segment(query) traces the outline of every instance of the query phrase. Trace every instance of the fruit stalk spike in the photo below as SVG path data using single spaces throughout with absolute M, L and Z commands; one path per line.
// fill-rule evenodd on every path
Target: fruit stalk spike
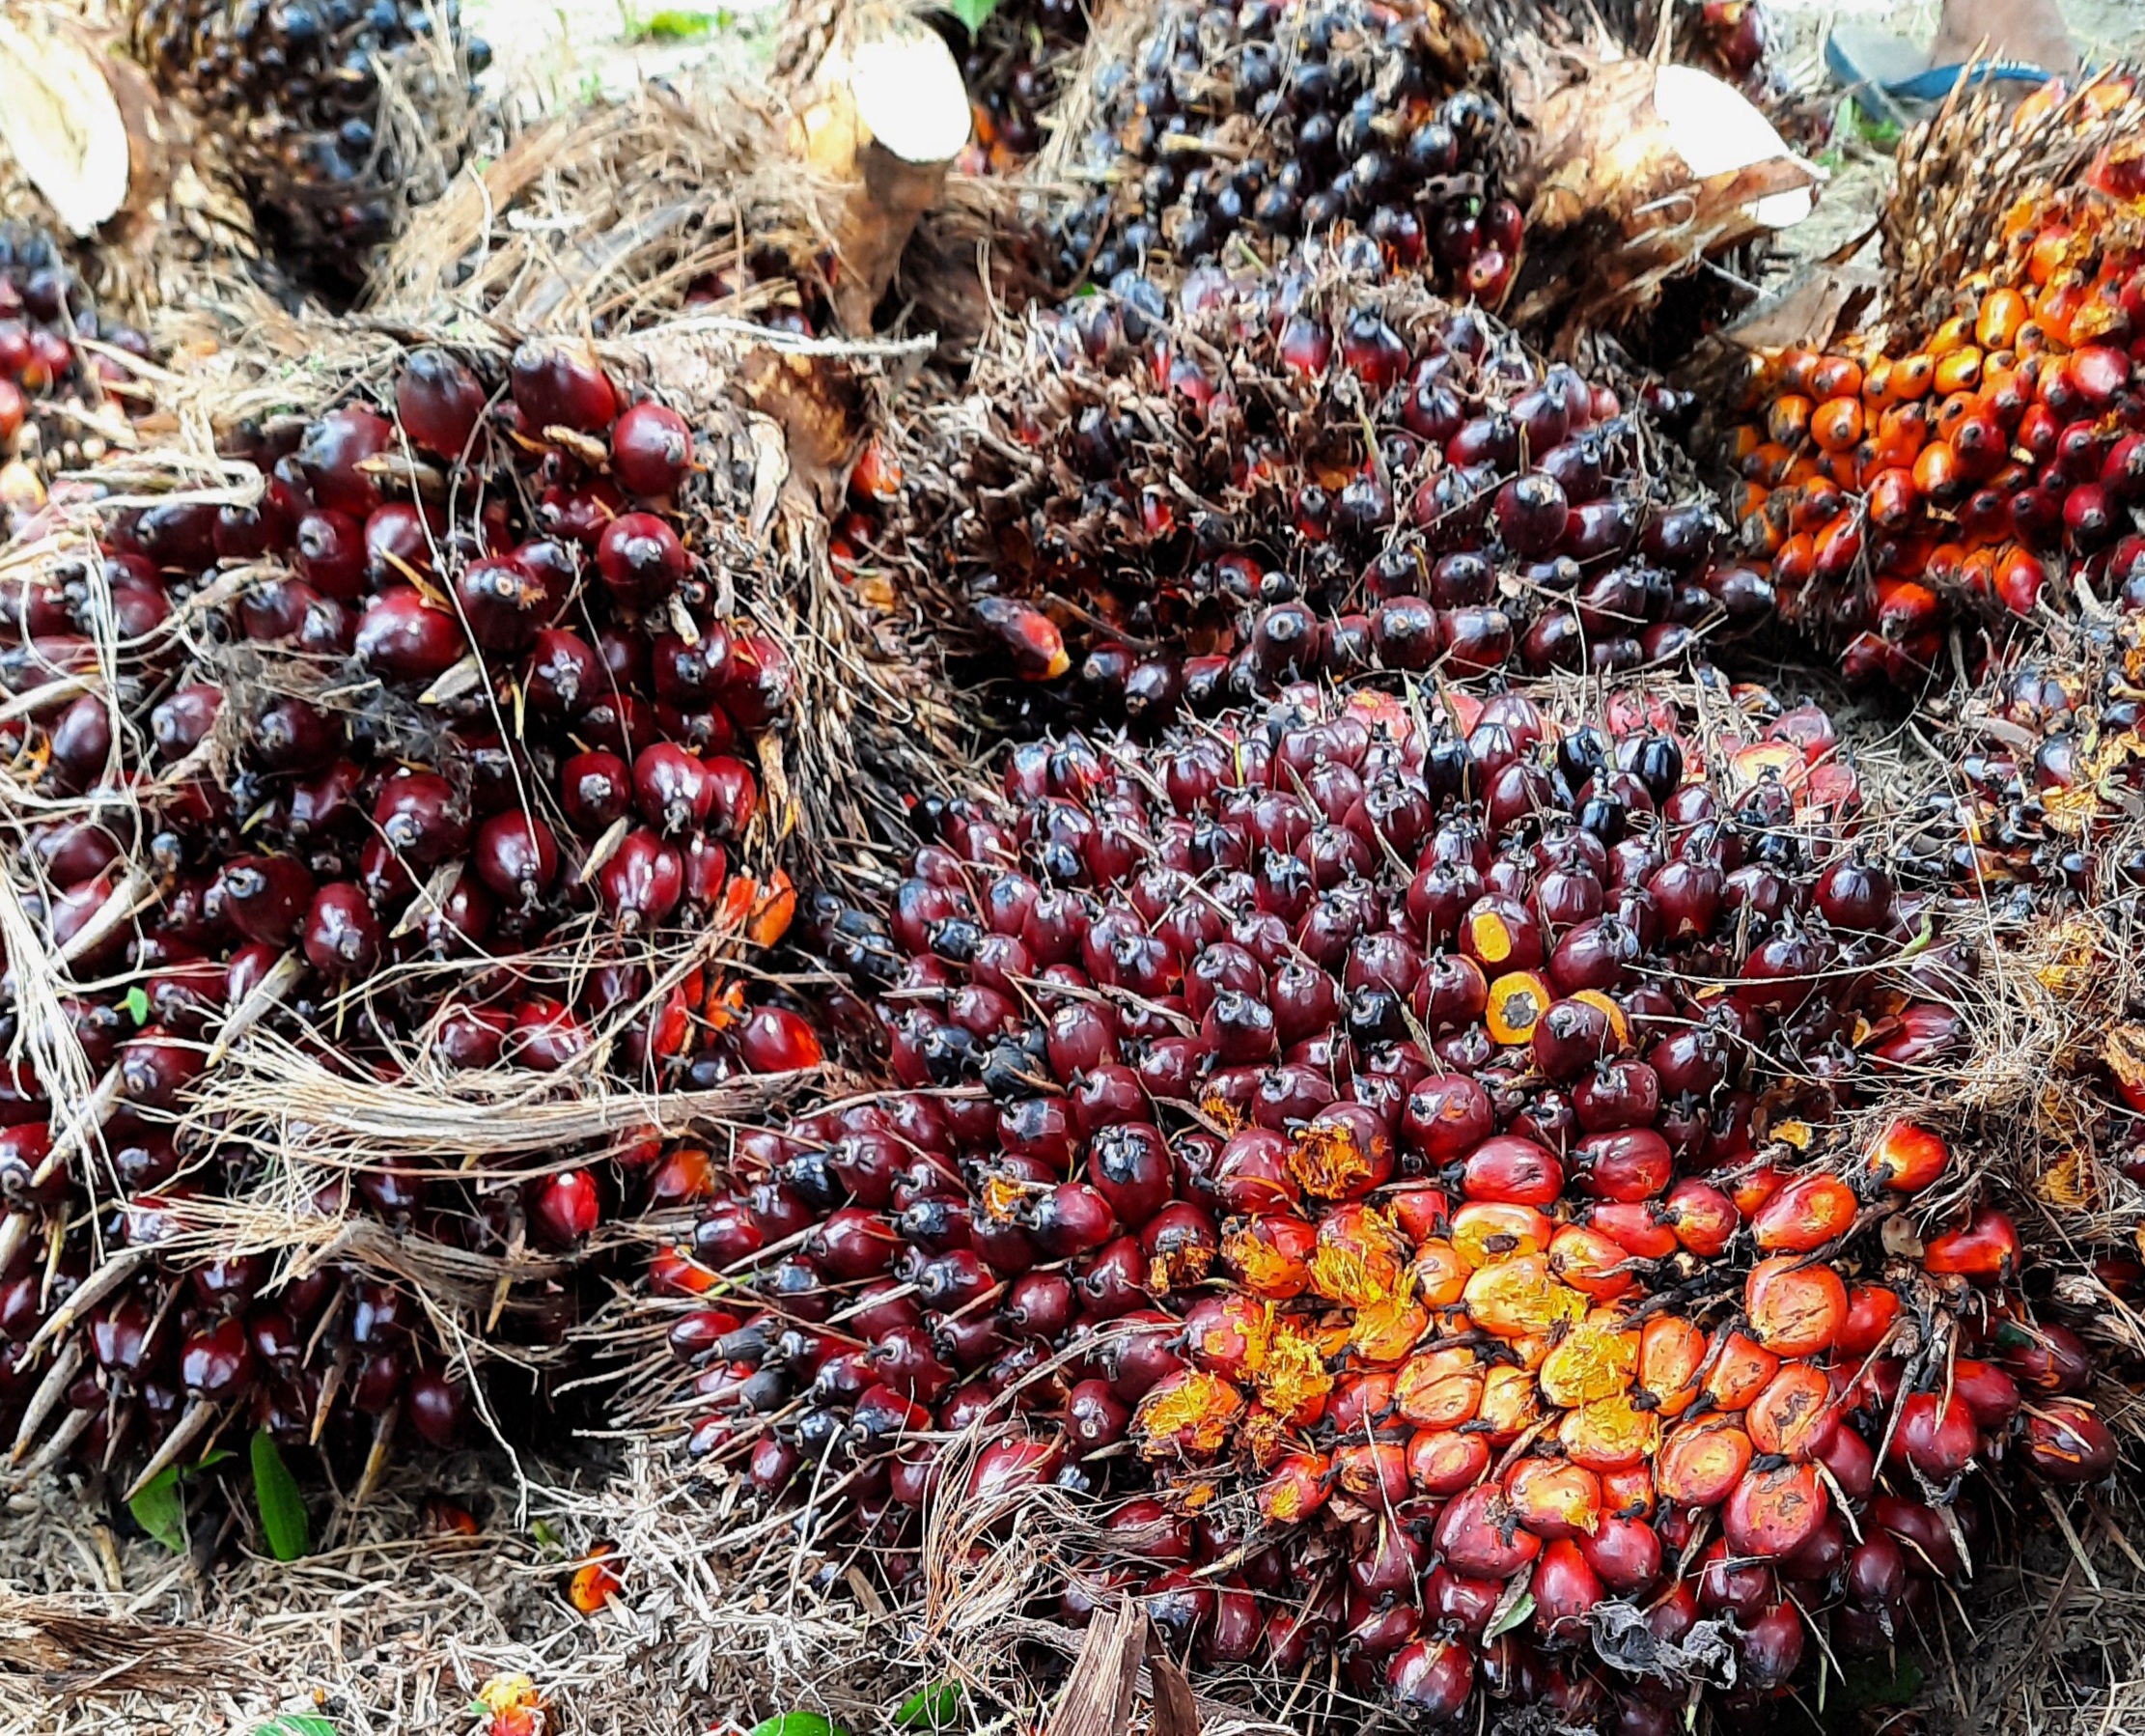
M 83 1352 L 79 1343 L 70 1341 L 58 1356 L 30 1399 L 11 1450 L 11 1461 L 19 1463 L 52 1413 L 59 1405 L 82 1365 Z
M 221 1407 L 212 1400 L 195 1398 L 124 1494 L 123 1499 L 131 1500 L 164 1470 L 176 1462 L 193 1442 L 203 1434 L 220 1414 Z

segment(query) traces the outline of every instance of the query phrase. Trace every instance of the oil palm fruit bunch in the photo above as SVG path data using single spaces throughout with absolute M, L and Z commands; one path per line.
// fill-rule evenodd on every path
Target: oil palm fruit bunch
M 975 29 L 947 14 L 933 14 L 933 21 L 959 59 L 969 96 L 974 131 L 957 165 L 971 174 L 1014 174 L 1039 152 L 1045 141 L 1041 119 L 1058 98 L 1065 76 L 1088 40 L 1088 13 L 1072 0 L 1014 0 L 994 7 Z
M 2126 568 L 2145 489 L 2145 238 L 2133 211 L 2145 176 L 2145 153 L 2131 136 L 2099 151 L 2075 183 L 2022 196 L 2003 220 L 2000 257 L 1960 283 L 1947 313 L 1913 336 L 1768 354 L 1753 369 L 1745 412 L 1725 455 L 1740 478 L 1734 504 L 1745 556 L 1766 563 L 1784 617 L 1838 648 L 1844 672 L 1852 680 L 1919 683 L 1947 660 L 1955 627 L 1972 652 L 2009 620 L 2069 605 L 2080 584 L 2110 602 L 2135 583 Z M 2127 98 L 2127 81 L 2107 93 Z
M 1130 54 L 1099 72 L 1093 123 L 1071 152 L 1072 173 L 1093 188 L 1054 220 L 1042 268 L 1061 285 L 1112 282 L 1120 272 L 1191 267 L 1250 250 L 1265 255 L 1343 223 L 1370 237 L 1399 269 L 1425 274 L 1493 306 L 1505 294 L 1518 265 L 1522 218 L 1498 182 L 1511 130 L 1501 108 L 1478 87 L 1488 52 L 1475 30 L 1438 4 L 1391 9 L 1358 0 L 1247 0 L 1234 9 L 1180 3 L 1164 7 Z
M 376 249 L 393 237 L 403 198 L 435 196 L 459 167 L 459 144 L 475 96 L 471 80 L 490 63 L 488 46 L 462 32 L 457 0 L 135 0 L 128 25 L 130 49 L 166 94 L 186 104 L 210 129 L 287 264 L 317 287 L 352 291 L 364 284 Z M 382 100 L 387 92 L 421 122 L 422 143 L 414 148 Z
M 93 411 L 112 409 L 112 389 L 132 379 L 123 362 L 77 349 L 78 339 L 92 338 L 124 352 L 148 357 L 151 350 L 142 332 L 99 318 L 89 304 L 81 284 L 48 233 L 12 221 L 0 224 L 0 528 L 11 535 L 44 504 L 49 474 L 101 458 L 108 444 Z
M 401 1238 L 400 1274 L 428 1247 L 528 1261 L 529 1293 L 487 1299 L 509 1331 L 555 1332 L 573 1310 L 572 1269 L 609 1214 L 646 1185 L 658 1146 L 606 1136 L 461 1169 L 434 1154 L 397 1161 L 388 1134 L 292 1207 L 291 1125 L 243 1059 L 263 1043 L 352 1088 L 475 1104 L 614 1089 L 701 1088 L 818 1064 L 819 1043 L 795 1010 L 752 1002 L 719 962 L 783 931 L 795 901 L 780 872 L 743 873 L 770 833 L 760 782 L 791 706 L 794 670 L 784 644 L 737 609 L 754 556 L 727 501 L 732 454 L 663 403 L 630 397 L 583 348 L 532 338 L 508 357 L 403 352 L 377 399 L 358 392 L 307 416 L 239 427 L 228 445 L 265 484 L 251 506 L 184 500 L 109 514 L 97 543 L 11 590 L 0 683 L 7 689 L 13 879 L 36 945 L 9 975 L 8 1038 L 29 1046 L 5 1085 L 6 1340 L 18 1355 L 79 1282 L 112 1282 L 88 1250 L 116 1250 L 125 1282 L 57 1326 L 12 1385 L 19 1405 L 57 1368 L 75 1379 L 34 1416 L 95 1453 L 150 1450 L 181 1415 L 251 1403 L 282 1433 L 404 1409 L 422 1434 L 445 1378 L 413 1285 L 330 1263 L 298 1278 L 228 1243 L 264 1189 L 283 1213 Z
M 905 444 L 851 477 L 854 515 L 837 525 L 836 560 L 860 568 L 874 547 L 905 549 L 917 588 L 951 587 L 993 670 L 1056 685 L 1100 715 L 1156 728 L 1184 703 L 1209 711 L 1296 681 L 1370 670 L 1622 670 L 1676 657 L 1705 629 L 1763 619 L 1771 591 L 1751 568 L 1723 563 L 1727 529 L 1658 433 L 1654 416 L 1563 364 L 1545 364 L 1489 316 L 1444 302 L 1410 280 L 1379 281 L 1374 247 L 1359 238 L 1239 278 L 1198 266 L 1170 294 L 1137 275 L 1058 310 L 1032 310 L 1015 340 L 978 362 L 969 398 L 918 418 Z M 1679 416 L 1688 402 L 1658 390 L 1652 406 Z
M 892 1086 L 742 1136 L 686 1240 L 661 1251 L 653 1283 L 675 1298 L 669 1346 L 691 1373 L 691 1445 L 766 1493 L 840 1491 L 893 1577 L 913 1571 L 918 1511 L 958 1462 L 969 1502 L 1055 1482 L 1092 1515 L 1100 1541 L 1057 1591 L 1072 1620 L 1128 1591 L 1197 1660 L 1297 1674 L 1313 1651 L 1335 1650 L 1354 1690 L 1450 1716 L 1472 1691 L 1599 1711 L 1611 1694 L 1585 1636 L 1616 1636 L 1664 1680 L 1617 1687 L 1638 1728 L 1663 1727 L 1715 1647 L 1759 1693 L 1783 1686 L 1804 1651 L 1797 1602 L 1853 1644 L 1881 1644 L 1977 1524 L 1956 1479 L 2014 1434 L 2019 1395 L 1983 1357 L 2020 1246 L 2007 1218 L 1984 1206 L 1943 1214 L 1915 1243 L 1875 1232 L 1951 1172 L 1943 1142 L 1904 1126 L 1859 1153 L 1836 1148 L 1830 1119 L 1887 1075 L 1936 1062 L 1960 1042 L 1960 1018 L 1884 969 L 1931 911 L 1854 843 L 1859 790 L 1822 713 L 1739 689 L 1705 730 L 1666 696 L 1627 691 L 1571 713 L 1519 697 L 1361 693 L 1343 704 L 1306 686 L 1149 744 L 1071 737 L 1014 748 L 996 799 L 918 805 L 919 845 L 882 910 L 815 909 L 808 926 L 877 1023 Z M 2070 1402 L 2023 1449 L 2056 1457 L 2054 1474 L 2101 1474 L 2113 1449 L 2091 1411 Z M 949 1441 L 975 1428 L 981 1456 L 940 1461 Z

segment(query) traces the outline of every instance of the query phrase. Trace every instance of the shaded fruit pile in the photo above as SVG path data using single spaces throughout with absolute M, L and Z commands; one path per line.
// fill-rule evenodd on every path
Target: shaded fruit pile
M 1961 284 L 1950 312 L 1910 345 L 1852 344 L 1829 352 L 1795 350 L 1763 358 L 1754 373 L 1748 410 L 1727 455 L 1741 481 L 1734 503 L 1745 555 L 1767 562 L 1783 616 L 1837 648 L 1850 679 L 1918 683 L 1948 663 L 1950 633 L 1963 631 L 1970 654 L 2006 619 L 2074 604 L 2077 586 L 2129 608 L 2145 602 L 2145 553 L 2135 515 L 2145 491 L 2145 238 L 2134 206 L 2145 180 L 2145 152 L 2131 139 L 2100 152 L 2075 185 L 2023 196 L 2005 220 L 2001 260 Z M 2130 87 L 2118 81 L 2107 98 L 2119 102 Z
M 97 461 L 110 446 L 107 421 L 131 400 L 112 397 L 112 388 L 129 384 L 134 377 L 122 361 L 76 348 L 84 337 L 135 356 L 148 357 L 151 349 L 142 332 L 98 317 L 49 234 L 13 221 L 0 224 L 0 529 L 12 535 L 44 503 L 46 484 L 55 472 Z M 0 598 L 0 619 L 5 619 L 15 597 Z
M 1501 195 L 1497 172 L 1510 148 L 1510 126 L 1496 103 L 1474 87 L 1487 51 L 1474 28 L 1436 4 L 1393 9 L 1355 0 L 1300 5 L 1266 0 L 1208 10 L 1179 1 L 1163 8 L 1128 56 L 1100 70 L 1092 85 L 1097 104 L 1087 135 L 1072 148 L 1072 173 L 1094 188 L 1054 221 L 1043 268 L 1064 288 L 1082 280 L 1113 285 L 1119 273 L 1186 268 L 1253 251 L 1271 257 L 1300 236 L 1323 236 L 1342 223 L 1370 237 L 1398 271 L 1424 272 L 1492 306 L 1504 296 L 1519 261 L 1520 209 Z
M 1072 738 L 1015 748 L 998 800 L 919 806 L 920 844 L 883 911 L 816 910 L 816 939 L 867 1001 L 898 1087 L 739 1137 L 729 1181 L 655 1270 L 658 1292 L 703 1299 L 669 1327 L 697 1401 L 691 1449 L 736 1465 L 760 1491 L 843 1492 L 896 1582 L 914 1570 L 918 1521 L 953 1435 L 980 1423 L 981 1457 L 961 1460 L 967 1504 L 1053 1482 L 1107 1520 L 1092 1556 L 1077 1548 L 1061 1612 L 1077 1622 L 1126 1590 L 1207 1666 L 1253 1664 L 1294 1678 L 1312 1654 L 1335 1649 L 1354 1690 L 1450 1716 L 1471 1693 L 1554 1703 L 1573 1723 L 1614 1701 L 1629 1729 L 1671 1728 L 1680 1696 L 1710 1681 L 1770 1693 L 1796 1672 L 1808 1613 L 1841 1649 L 1879 1649 L 1963 1556 L 1978 1519 L 1959 1481 L 1974 1460 L 2016 1448 L 2058 1481 L 2103 1475 L 2115 1449 L 2089 1407 L 2066 1395 L 2022 1412 L 2016 1383 L 2044 1342 L 2007 1294 L 2020 1242 L 2000 1212 L 1964 1204 L 1942 1142 L 1908 1125 L 1822 1163 L 1833 1113 L 1885 1075 L 1935 1066 L 1961 1042 L 1960 1018 L 1883 967 L 1934 913 L 1852 842 L 1860 791 L 1823 714 L 1741 689 L 1703 728 L 1665 698 L 1626 691 L 1590 715 L 1559 714 L 1525 698 L 1361 694 L 1344 705 L 1304 687 L 1149 746 Z M 1929 1189 L 1953 1199 L 1917 1241 L 1900 1213 Z M 2042 1390 L 2075 1395 L 2085 1370 L 2068 1368 Z
M 1544 365 L 1487 315 L 1454 308 L 1407 280 L 1380 285 L 1360 242 L 1332 255 L 1233 280 L 1203 266 L 1167 297 L 1148 277 L 1029 318 L 1015 345 L 980 360 L 970 398 L 916 421 L 896 479 L 878 456 L 850 481 L 857 514 L 837 527 L 836 558 L 856 566 L 880 547 L 911 562 L 910 585 L 967 612 L 993 668 L 1045 684 L 1069 676 L 1070 698 L 1140 725 L 1165 722 L 1182 702 L 1209 710 L 1302 679 L 1370 670 L 1621 670 L 1677 656 L 1707 629 L 1764 619 L 1772 595 L 1756 572 L 1718 561 L 1728 533 L 1647 415 L 1561 364 Z M 1680 420 L 1689 402 L 1660 389 L 1650 405 Z
M 1072 0 L 1017 0 L 994 7 L 972 35 L 966 25 L 944 14 L 931 18 L 960 61 L 961 73 L 971 99 L 973 133 L 956 165 L 966 173 L 1016 174 L 1045 143 L 1041 120 L 1061 96 L 1063 84 L 1087 41 L 1089 20 L 1085 9 Z
M 300 274 L 348 291 L 363 286 L 378 246 L 393 237 L 403 199 L 436 195 L 457 169 L 473 91 L 468 81 L 489 64 L 489 47 L 461 31 L 459 0 L 136 0 L 129 21 L 130 47 L 163 89 L 188 105 L 211 129 L 285 258 Z M 422 122 L 417 140 L 384 98 L 391 92 L 394 108 Z
M 428 1440 L 450 1436 L 465 1414 L 426 1309 L 476 1295 L 457 1332 L 547 1340 L 574 1317 L 573 1262 L 622 1196 L 644 1192 L 659 1148 L 599 1118 L 517 1152 L 502 1131 L 526 1105 L 726 1081 L 817 1065 L 820 1044 L 795 1011 L 749 1002 L 723 961 L 784 929 L 794 902 L 784 876 L 744 874 L 770 829 L 757 767 L 776 765 L 794 677 L 784 644 L 738 610 L 755 571 L 726 519 L 731 455 L 660 402 L 632 402 L 587 350 L 533 338 L 508 357 L 397 351 L 379 401 L 354 394 L 313 415 L 239 426 L 229 444 L 266 483 L 250 507 L 188 499 L 107 514 L 99 541 L 28 584 L 0 664 L 16 797 L 8 1038 L 23 1044 L 1 1095 L 0 1411 L 98 1457 L 147 1450 L 185 1416 L 249 1404 L 265 1426 L 302 1440 L 351 1416 L 388 1431 L 399 1407 Z M 382 1095 L 387 1116 L 328 1162 L 306 1164 L 341 1088 Z M 351 1256 L 278 1270 L 277 1250 L 333 1242 Z

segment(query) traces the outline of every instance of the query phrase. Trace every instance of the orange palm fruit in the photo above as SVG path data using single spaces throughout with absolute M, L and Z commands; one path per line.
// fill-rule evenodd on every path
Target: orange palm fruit
M 1748 1469 L 1755 1451 L 1749 1438 L 1732 1417 L 1716 1416 L 1681 1423 L 1665 1435 L 1655 1467 L 1655 1483 L 1661 1499 L 1674 1507 L 1698 1508 L 1714 1506 L 1729 1498 Z
M 1323 1453 L 1307 1450 L 1291 1453 L 1278 1461 L 1254 1496 L 1262 1518 L 1271 1524 L 1290 1525 L 1308 1519 L 1325 1505 L 1333 1483 L 1333 1463 Z
M 1610 1302 L 1629 1293 L 1636 1283 L 1635 1274 L 1620 1269 L 1630 1257 L 1626 1249 L 1608 1236 L 1589 1226 L 1568 1224 L 1556 1232 L 1548 1249 L 1551 1271 L 1563 1281 L 1598 1302 Z
M 1744 1426 L 1759 1453 L 1803 1460 L 1816 1456 L 1828 1441 L 1837 1418 L 1831 1407 L 1831 1386 L 1825 1373 L 1809 1362 L 1787 1362 L 1745 1409 Z
M 1411 1484 L 1433 1498 L 1448 1498 L 1478 1483 L 1490 1467 L 1490 1447 L 1484 1432 L 1440 1431 L 1426 1429 L 1418 1431 L 1407 1443 L 1407 1460 Z
M 1543 1394 L 1553 1406 L 1569 1410 L 1629 1390 L 1636 1374 L 1641 1336 L 1607 1310 L 1602 1310 L 1563 1333 L 1546 1356 L 1537 1377 Z
M 1318 1245 L 1318 1227 L 1302 1218 L 1281 1214 L 1268 1214 L 1232 1220 L 1222 1236 L 1221 1259 L 1226 1271 L 1252 1295 L 1277 1301 L 1292 1299 L 1309 1289 L 1311 1277 L 1310 1264 Z
M 1657 1452 L 1661 1435 L 1658 1414 L 1636 1404 L 1628 1392 L 1589 1403 L 1562 1414 L 1557 1426 L 1557 1441 L 1572 1462 L 1602 1474 L 1644 1466 Z
M 1857 1283 L 1850 1288 L 1848 1310 L 1834 1340 L 1836 1350 L 1847 1356 L 1865 1357 L 1875 1352 L 1888 1337 L 1905 1305 L 1895 1291 L 1879 1283 Z
M 1925 1243 L 1922 1264 L 1925 1270 L 1937 1275 L 1962 1275 L 1978 1282 L 2002 1282 L 2016 1274 L 2021 1255 L 2021 1246 L 2016 1227 L 2005 1214 L 1991 1207 L 1977 1207 L 1964 1227 L 1938 1235 Z
M 1650 1398 L 1658 1414 L 1670 1417 L 1680 1416 L 1698 1398 L 1700 1373 L 1706 1358 L 1707 1340 L 1700 1329 L 1687 1319 L 1672 1314 L 1658 1314 L 1645 1322 L 1640 1334 L 1640 1349 L 1634 1383 L 1636 1389 Z
M 1400 1415 L 1417 1427 L 1439 1430 L 1452 1429 L 1473 1417 L 1479 1406 L 1483 1387 L 1483 1374 L 1474 1352 L 1463 1347 L 1423 1352 L 1409 1358 L 1398 1372 L 1394 1395 Z
M 1758 1262 L 1745 1281 L 1744 1309 L 1756 1336 L 1767 1349 L 1784 1358 L 1810 1356 L 1831 1347 L 1847 1315 L 1848 1301 L 1844 1279 L 1828 1265 L 1799 1263 L 1794 1255 L 1780 1255 Z
M 1518 1461 L 1505 1476 L 1505 1496 L 1519 1524 L 1546 1541 L 1591 1534 L 1601 1522 L 1602 1498 L 1601 1478 L 1593 1471 L 1568 1461 L 1528 1456 Z
M 1950 1162 L 1950 1151 L 1939 1135 L 1902 1118 L 1889 1124 L 1873 1142 L 1867 1161 L 1871 1178 L 1879 1185 L 1898 1192 L 1911 1194 L 1931 1185 L 1942 1175 Z
M 2025 299 L 2016 289 L 1999 288 L 1990 291 L 1984 297 L 1976 315 L 1975 327 L 1975 342 L 1985 350 L 2009 350 L 2027 314 Z
M 1820 1527 L 1829 1511 L 1829 1497 L 1814 1465 L 1792 1464 L 1746 1471 L 1722 1507 L 1722 1527 L 1730 1553 L 1740 1557 L 1774 1560 L 1793 1554 Z
M 1535 1382 L 1529 1370 L 1508 1364 L 1496 1364 L 1488 1369 L 1476 1419 L 1490 1444 L 1499 1447 L 1521 1437 L 1542 1418 Z
M 1740 1412 L 1774 1377 L 1782 1359 L 1760 1342 L 1731 1326 L 1717 1328 L 1710 1344 L 1706 1369 L 1701 1379 L 1701 1389 L 1716 1409 L 1723 1412 Z
M 1809 417 L 1808 425 L 1810 436 L 1827 454 L 1851 451 L 1862 437 L 1864 425 L 1863 406 L 1858 398 L 1839 397 L 1823 402 Z
M 1808 1253 L 1846 1234 L 1853 1225 L 1860 1205 L 1852 1190 L 1836 1176 L 1821 1173 L 1791 1181 L 1769 1199 L 1752 1219 L 1752 1234 L 1757 1246 L 1765 1252 Z
M 1452 1216 L 1451 1245 L 1462 1265 L 1470 1271 L 1517 1256 L 1546 1253 L 1555 1238 L 1555 1224 L 1546 1215 L 1535 1206 L 1498 1201 L 1470 1201 Z
M 1662 1218 L 1666 1202 L 1641 1201 L 1599 1201 L 1588 1210 L 1588 1226 L 1616 1244 L 1627 1256 L 1644 1260 L 1661 1260 L 1673 1255 L 1681 1245 L 1673 1229 Z
M 1452 1242 L 1434 1238 L 1420 1243 L 1410 1266 L 1417 1295 L 1426 1305 L 1434 1309 L 1449 1307 L 1461 1301 L 1470 1268 Z
M 1588 1308 L 1583 1294 L 1557 1281 L 1549 1271 L 1546 1254 L 1519 1255 L 1481 1269 L 1468 1279 L 1463 1299 L 1466 1311 L 1477 1327 L 1496 1337 L 1511 1338 L 1546 1331 L 1557 1325 L 1574 1323 L 1583 1318 Z

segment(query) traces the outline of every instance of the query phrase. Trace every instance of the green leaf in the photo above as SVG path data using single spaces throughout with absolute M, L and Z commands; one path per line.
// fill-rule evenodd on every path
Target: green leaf
M 130 1514 L 150 1536 L 175 1554 L 182 1553 L 186 1546 L 183 1506 L 180 1489 L 180 1469 L 176 1466 L 168 1466 L 126 1501 Z
M 946 0 L 946 9 L 966 27 L 972 37 L 977 34 L 997 9 L 999 0 Z
M 257 1430 L 251 1440 L 251 1459 L 255 1498 L 272 1554 L 280 1561 L 295 1560 L 305 1554 L 310 1544 L 309 1518 L 301 1493 L 272 1435 L 265 1430 Z
M 340 1736 L 337 1727 L 329 1719 L 310 1714 L 285 1714 L 269 1720 L 257 1727 L 252 1736 Z
M 1533 1593 L 1524 1592 L 1494 1617 L 1484 1632 L 1484 1642 L 1491 1640 L 1524 1623 L 1534 1612 L 1536 1604 Z
M 711 34 L 722 21 L 717 14 L 665 8 L 650 14 L 635 25 L 629 40 L 640 42 L 682 42 L 703 40 Z
M 940 1731 L 951 1727 L 958 1714 L 961 1695 L 960 1685 L 953 1682 L 939 1682 L 920 1690 L 905 1700 L 895 1713 L 893 1722 L 898 1728 Z
M 531 1534 L 540 1547 L 547 1551 L 556 1551 L 563 1548 L 563 1539 L 554 1527 L 544 1519 L 539 1518 L 531 1524 Z
M 137 985 L 128 990 L 123 1000 L 123 1005 L 137 1026 L 147 1023 L 150 1016 L 151 1005 L 145 989 Z
M 848 1736 L 845 1732 L 822 1715 L 805 1710 L 793 1710 L 768 1719 L 754 1727 L 748 1736 Z

